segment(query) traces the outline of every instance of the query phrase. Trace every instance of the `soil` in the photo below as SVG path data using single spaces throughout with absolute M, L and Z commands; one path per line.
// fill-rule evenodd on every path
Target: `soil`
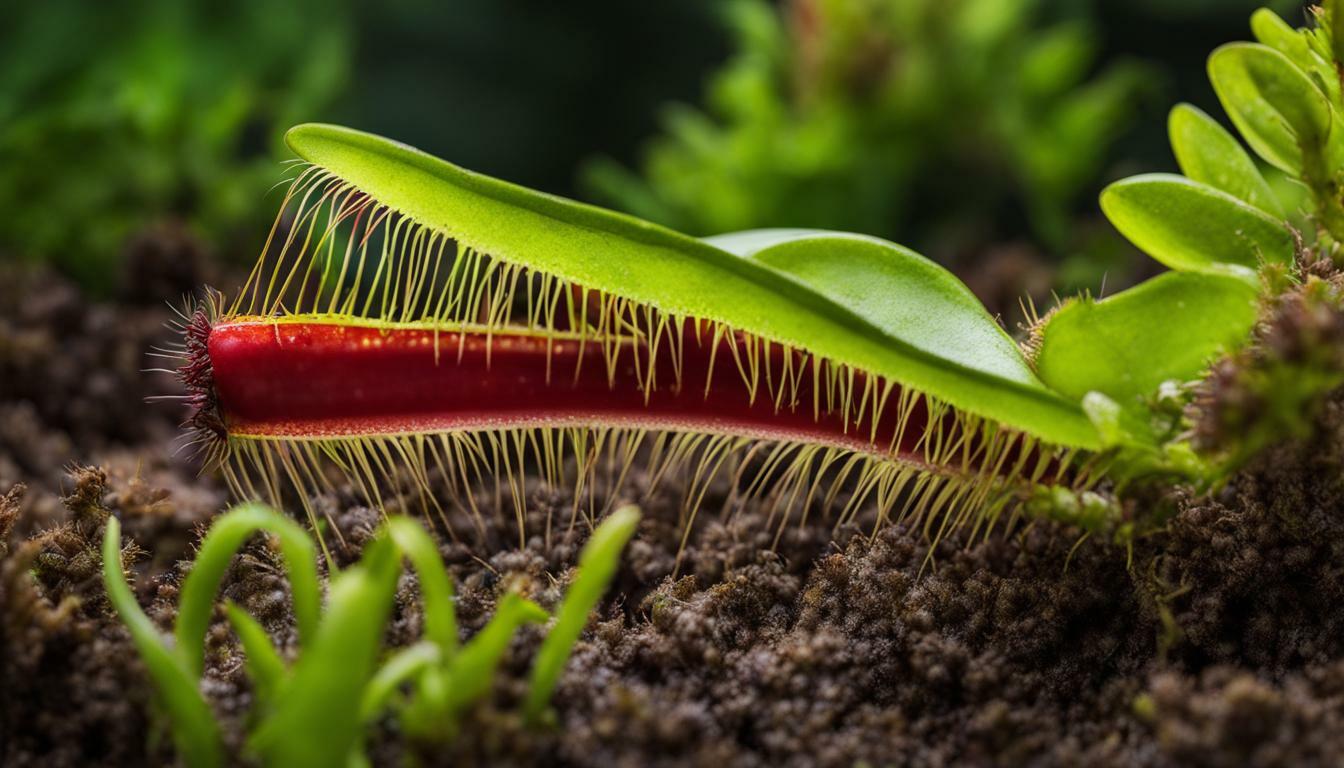
M 1169 527 L 1126 550 L 1044 522 L 970 542 L 951 537 L 939 543 L 931 569 L 921 533 L 890 526 L 876 535 L 819 524 L 791 528 L 777 543 L 759 508 L 697 527 L 676 576 L 679 490 L 669 484 L 641 502 L 646 516 L 596 621 L 585 631 L 554 697 L 554 726 L 527 730 L 515 715 L 540 633 L 525 629 L 511 646 L 491 698 L 471 712 L 451 744 L 411 744 L 385 722 L 369 739 L 374 764 L 475 765 L 1145 765 L 1261 766 L 1338 764 L 1344 754 L 1344 396 L 1326 403 L 1310 436 L 1266 452 L 1212 497 L 1178 493 Z M 0 284 L 0 765 L 144 765 L 172 760 L 144 671 L 102 592 L 97 545 L 108 513 L 122 519 L 140 600 L 163 629 L 171 626 L 178 585 L 201 529 L 228 501 L 218 481 L 173 449 L 180 409 L 142 399 L 174 390 L 169 378 L 143 373 L 145 349 L 163 339 L 170 310 L 124 291 L 114 302 L 94 302 L 52 274 L 5 267 Z M 519 550 L 511 513 L 492 514 L 487 536 L 469 544 L 439 534 L 458 585 L 460 619 L 467 634 L 481 628 L 505 585 L 520 587 L 548 607 L 559 599 L 584 534 L 582 526 L 545 536 L 545 519 L 568 516 L 568 491 L 530 485 L 527 546 Z M 236 561 L 223 592 L 255 615 L 288 648 L 294 643 L 286 585 L 274 553 L 256 541 Z M 206 691 L 237 750 L 251 697 L 235 640 L 222 621 L 208 635 Z M 380 517 L 345 492 L 316 500 L 340 534 L 333 553 L 340 564 L 353 561 Z M 158 284 L 186 292 L 201 279 L 158 247 L 138 263 Z M 387 641 L 405 645 L 420 632 L 412 577 L 406 577 Z M 724 482 L 710 491 L 705 508 L 716 510 L 728 490 Z M 631 497 L 645 484 L 636 466 Z

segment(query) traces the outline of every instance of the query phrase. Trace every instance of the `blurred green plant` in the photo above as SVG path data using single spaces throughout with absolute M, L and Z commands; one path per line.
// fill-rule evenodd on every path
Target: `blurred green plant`
M 520 625 L 547 621 L 549 613 L 512 591 L 503 595 L 490 622 L 459 650 L 452 581 L 434 543 L 418 522 L 393 517 L 366 547 L 359 562 L 330 577 L 325 610 L 321 605 L 316 546 L 300 525 L 263 504 L 246 503 L 219 517 L 212 525 L 183 584 L 173 639 L 165 638 L 140 607 L 124 574 L 119 520 L 109 517 L 103 543 L 103 579 L 111 604 L 124 623 L 150 675 L 182 761 L 194 768 L 221 766 L 228 761 L 219 726 L 199 686 L 204 668 L 204 644 L 219 587 L 237 550 L 256 532 L 274 535 L 288 575 L 301 649 L 292 664 L 287 664 L 261 624 L 235 604 L 225 604 L 226 615 L 240 641 L 255 691 L 249 716 L 247 749 L 268 766 L 365 766 L 361 729 L 394 706 L 406 732 L 423 739 L 452 738 L 462 712 L 490 692 L 498 665 Z M 578 636 L 615 574 L 623 548 L 635 531 L 640 514 L 629 505 L 609 515 L 594 531 L 581 554 L 578 572 L 537 655 L 524 714 L 532 723 L 542 714 Z M 394 604 L 401 558 L 409 560 L 419 579 L 426 639 L 393 654 L 379 667 L 383 635 Z M 410 683 L 415 696 L 402 701 L 398 688 Z
M 244 0 L 223 6 L 155 0 L 120 4 L 54 0 L 8 7 L 0 32 L 0 250 L 10 257 L 51 261 L 95 289 L 109 285 L 126 240 L 166 220 L 179 221 L 222 252 L 253 252 L 259 226 L 257 201 L 278 178 L 274 160 L 284 156 L 281 131 L 295 122 L 317 116 L 345 82 L 351 44 L 344 5 L 312 0 L 287 3 Z
M 1098 51 L 1095 29 L 1078 20 L 1041 28 L 1042 3 L 1035 0 L 791 0 L 778 9 L 763 0 L 739 0 L 727 8 L 739 51 L 710 82 L 706 112 L 682 105 L 668 108 L 664 135 L 651 142 L 638 176 L 603 158 L 588 165 L 583 180 L 593 195 L 643 217 L 699 235 L 779 225 L 841 229 L 901 238 L 937 252 L 936 243 L 966 244 L 967 238 L 1000 236 L 998 219 L 1017 204 L 1025 206 L 1032 230 L 1041 241 L 1056 246 L 1069 236 L 1071 207 L 1102 171 L 1110 145 L 1124 131 L 1149 70 L 1133 62 L 1119 62 L 1089 80 Z

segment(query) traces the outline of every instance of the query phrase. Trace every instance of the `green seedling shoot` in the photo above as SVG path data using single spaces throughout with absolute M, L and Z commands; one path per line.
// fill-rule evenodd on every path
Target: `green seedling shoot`
M 246 748 L 268 766 L 364 765 L 362 731 L 388 709 L 393 707 L 408 733 L 423 739 L 451 739 L 460 715 L 491 691 L 498 664 L 520 625 L 545 622 L 550 616 L 536 604 L 512 592 L 503 595 L 489 624 L 459 649 L 452 582 L 433 541 L 419 524 L 405 518 L 393 518 L 366 548 L 361 561 L 331 577 L 325 610 L 320 608 L 316 548 L 308 534 L 286 516 L 258 504 L 246 504 L 218 518 L 203 541 L 183 588 L 173 640 L 163 636 L 140 608 L 121 568 L 120 522 L 110 517 L 104 540 L 104 579 L 112 605 L 127 626 L 151 677 L 171 727 L 177 751 L 190 766 L 221 766 L 229 762 L 217 722 L 198 685 L 204 670 L 204 641 L 218 588 L 236 551 L 256 532 L 275 536 L 289 576 L 300 643 L 295 660 L 290 664 L 258 622 L 235 604 L 226 604 L 226 613 L 246 655 L 246 668 L 256 690 Z M 544 709 L 590 611 L 607 588 L 640 515 L 633 506 L 614 512 L 595 530 L 580 559 L 579 572 L 538 655 L 524 713 L 532 721 Z M 419 579 L 424 616 L 424 639 L 380 662 L 384 629 L 390 617 L 402 558 L 409 560 Z M 409 683 L 411 695 L 400 700 L 399 688 Z

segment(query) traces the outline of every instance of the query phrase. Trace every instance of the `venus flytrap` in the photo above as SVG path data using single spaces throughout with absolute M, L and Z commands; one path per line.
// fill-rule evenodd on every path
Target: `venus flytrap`
M 1195 457 L 1169 409 L 1153 407 L 1159 386 L 1197 380 L 1212 360 L 1246 342 L 1265 293 L 1291 273 L 1309 238 L 1239 142 L 1206 114 L 1182 104 L 1170 116 L 1171 141 L 1184 175 L 1150 174 L 1120 181 L 1104 190 L 1100 204 L 1117 229 L 1173 272 L 1104 300 L 1073 299 L 1038 323 L 1025 355 L 959 280 L 937 265 L 893 243 L 859 235 L 808 230 L 753 231 L 697 240 L 640 220 L 484 177 L 383 138 L 336 126 L 300 125 L 287 138 L 302 160 L 262 258 L 232 302 L 218 298 L 185 320 L 182 373 L 195 405 L 196 438 L 240 497 L 280 499 L 282 485 L 296 486 L 301 502 L 331 487 L 329 465 L 381 509 L 388 474 L 406 472 L 428 511 L 456 505 L 486 530 L 475 496 L 492 479 L 511 496 L 519 541 L 526 539 L 526 472 L 574 489 L 569 525 L 607 511 L 597 496 L 599 466 L 615 466 L 619 482 L 637 455 L 646 454 L 652 481 L 679 473 L 687 479 L 682 516 L 688 534 L 705 491 L 720 473 L 747 481 L 737 503 L 769 495 L 780 529 L 818 506 L 842 526 L 872 502 L 876 526 L 907 519 L 934 540 L 959 527 L 986 532 L 1024 500 L 1086 492 L 1104 477 L 1115 486 L 1139 476 L 1172 474 L 1203 482 L 1219 474 Z M 1312 191 L 1315 243 L 1331 252 L 1341 231 L 1339 86 L 1327 11 L 1315 29 L 1297 32 L 1262 10 L 1252 24 L 1264 43 L 1224 45 L 1209 58 L 1210 78 L 1233 122 L 1256 154 Z
M 854 517 L 866 499 L 877 501 L 877 526 L 898 519 L 921 521 L 932 538 L 964 525 L 987 531 L 1041 481 L 1086 491 L 1110 460 L 1100 436 L 1076 392 L 1053 389 L 962 283 L 936 264 L 890 242 L 852 234 L 803 230 L 758 231 L 697 240 L 627 217 L 533 192 L 468 172 L 380 138 L 332 126 L 301 126 L 290 133 L 291 145 L 312 164 L 297 176 L 264 259 L 231 305 L 220 301 L 189 319 L 184 377 L 196 397 L 198 437 L 240 496 L 279 499 L 281 483 L 299 486 L 302 501 L 325 488 L 331 463 L 379 507 L 386 474 L 407 466 L 427 509 L 442 503 L 427 478 L 437 468 L 454 503 L 479 515 L 474 492 L 493 475 L 511 490 L 520 543 L 524 537 L 523 467 L 535 465 L 548 480 L 575 486 L 572 526 L 585 500 L 592 511 L 600 456 L 615 455 L 628 465 L 642 448 L 652 455 L 651 478 L 682 472 L 690 479 L 683 518 L 693 522 L 700 496 L 716 476 L 761 455 L 766 471 L 742 498 L 776 493 L 784 501 L 779 530 L 811 505 L 837 506 L 836 526 Z M 1269 215 L 1181 179 L 1134 182 L 1140 193 L 1159 187 L 1199 218 L 1231 207 L 1258 248 L 1291 261 L 1293 235 Z M 1205 280 L 1199 289 L 1242 294 L 1256 261 L 1213 262 L 1198 238 L 1172 229 L 1154 240 L 1181 252 L 1169 264 L 1229 276 Z M 1190 328 L 1165 329 L 1172 349 L 1188 341 Z
M 478 513 L 472 494 L 492 475 L 511 489 L 520 540 L 524 537 L 523 466 L 535 465 L 546 479 L 575 485 L 571 526 L 582 508 L 595 510 L 596 473 L 605 455 L 627 465 L 641 449 L 651 454 L 653 479 L 680 472 L 692 478 L 685 512 L 716 477 L 759 455 L 769 469 L 752 491 L 789 498 L 779 524 L 788 524 L 790 508 L 837 503 L 836 524 L 854 517 L 865 498 L 878 500 L 879 525 L 904 516 L 941 530 L 964 501 L 977 512 L 957 522 L 988 528 L 1017 496 L 1016 481 L 1048 480 L 1087 487 L 1096 467 L 1072 460 L 1080 450 L 1102 447 L 1080 406 L 1043 385 L 1019 349 L 962 283 L 935 263 L 885 240 L 841 233 L 783 230 L 697 240 L 632 218 L 544 195 L 468 172 L 384 139 L 333 126 L 300 126 L 289 142 L 309 163 L 291 189 L 266 257 L 232 303 L 220 301 L 189 319 L 184 377 L 197 400 L 197 436 L 239 496 L 278 499 L 281 483 L 299 486 L 301 500 L 326 487 L 325 465 L 333 465 L 379 507 L 384 475 L 407 466 L 428 508 L 442 503 L 427 478 L 437 468 L 454 503 Z

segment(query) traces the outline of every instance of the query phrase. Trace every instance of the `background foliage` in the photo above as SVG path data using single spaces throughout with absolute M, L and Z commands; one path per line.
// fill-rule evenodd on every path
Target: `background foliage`
M 642 4 L 597 0 L 560 7 L 534 0 L 373 3 L 245 0 L 225 6 L 146 0 L 114 5 L 55 0 L 12 7 L 0 32 L 0 257 L 50 261 L 104 291 L 116 285 L 128 245 L 173 232 L 229 259 L 253 256 L 273 207 L 262 198 L 280 176 L 282 128 L 306 120 L 333 120 L 394 136 L 477 169 L 539 188 L 604 201 L 700 234 L 740 227 L 787 224 L 856 229 L 890 237 L 950 262 L 972 260 L 1007 243 L 1074 259 L 1046 285 L 1094 285 L 1103 269 L 1123 273 L 1128 247 L 1095 221 L 1095 195 L 1105 183 L 1134 168 L 1173 167 L 1161 129 L 1162 106 L 1179 97 L 1211 109 L 1215 102 L 1202 74 L 1204 53 L 1219 41 L 1245 36 L 1245 18 L 1256 2 L 1077 0 L 800 0 Z M 1291 3 L 1278 5 L 1290 21 L 1300 16 Z

